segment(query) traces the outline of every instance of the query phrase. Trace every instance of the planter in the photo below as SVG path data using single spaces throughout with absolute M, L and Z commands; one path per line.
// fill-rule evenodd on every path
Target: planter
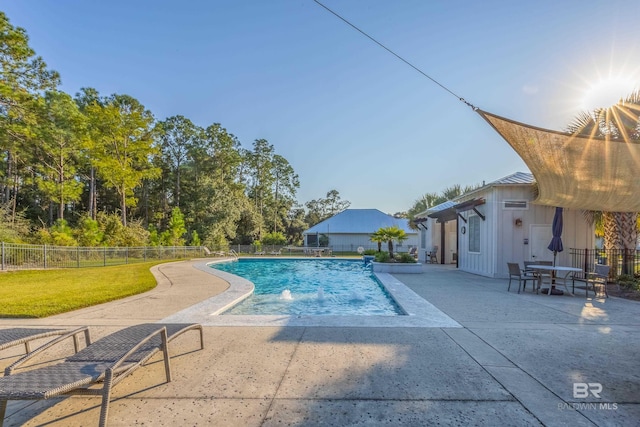
M 363 257 L 362 257 L 365 264 L 372 262 L 375 258 L 375 256 L 371 255 L 363 255 Z
M 417 274 L 423 272 L 422 267 L 422 263 L 387 263 L 371 262 L 373 269 L 373 273 L 388 273 L 411 274 Z

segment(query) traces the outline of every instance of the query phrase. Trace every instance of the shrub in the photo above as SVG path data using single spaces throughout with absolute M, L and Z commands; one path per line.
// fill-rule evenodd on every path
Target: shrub
M 384 252 L 376 252 L 375 255 L 375 262 L 383 262 L 381 263 L 387 262 L 391 262 L 391 258 L 388 252 L 386 252 L 382 251 Z
M 416 261 L 414 257 L 408 253 L 404 252 L 397 255 L 396 260 L 401 263 L 416 263 Z
M 73 231 L 65 219 L 58 219 L 51 228 L 50 233 L 53 245 L 60 246 L 77 246 L 77 242 L 73 236 Z
M 193 246 L 201 246 L 201 244 L 202 244 L 199 236 L 196 230 L 193 230 L 191 234 L 190 241 L 190 245 Z
M 627 274 L 622 274 L 617 277 L 617 281 L 618 285 L 626 289 L 633 290 L 640 290 L 640 281 L 634 276 Z
M 185 242 L 183 237 L 187 231 L 184 220 L 184 216 L 178 207 L 173 207 L 167 230 L 160 235 L 164 244 L 168 246 L 183 246 Z
M 287 240 L 283 233 L 281 232 L 272 232 L 274 233 L 269 233 L 265 234 L 261 240 L 263 245 L 286 245 L 287 241 Z
M 98 222 L 94 220 L 87 216 L 83 216 L 79 221 L 79 225 L 76 231 L 77 237 L 78 242 L 80 246 L 88 246 L 90 247 L 97 246 L 101 243 L 103 236 L 100 230 Z
M 364 249 L 363 255 L 374 255 L 378 252 L 374 249 L 366 249 L 365 251 Z
M 25 217 L 24 213 L 20 212 L 13 214 L 9 204 L 0 205 L 0 241 L 15 243 L 22 243 L 29 235 L 29 222 Z

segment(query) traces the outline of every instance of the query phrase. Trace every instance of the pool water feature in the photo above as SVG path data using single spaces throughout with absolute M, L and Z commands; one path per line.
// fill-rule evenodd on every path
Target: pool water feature
M 358 260 L 275 259 L 241 259 L 237 261 L 212 264 L 212 268 L 242 277 L 254 283 L 255 287 L 253 295 L 223 313 L 223 315 L 317 315 L 396 316 L 405 314 L 376 278 L 369 266 Z

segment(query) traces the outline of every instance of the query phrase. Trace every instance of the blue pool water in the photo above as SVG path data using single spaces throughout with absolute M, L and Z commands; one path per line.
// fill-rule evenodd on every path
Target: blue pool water
M 237 261 L 214 264 L 210 267 L 242 277 L 254 283 L 255 290 L 253 295 L 224 313 L 233 315 L 402 315 L 402 311 L 377 280 L 368 266 L 357 260 L 276 259 L 241 259 Z

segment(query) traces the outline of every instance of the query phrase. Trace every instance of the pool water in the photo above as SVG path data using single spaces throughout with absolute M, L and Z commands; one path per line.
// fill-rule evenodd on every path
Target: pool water
M 242 277 L 254 283 L 255 287 L 254 294 L 222 314 L 225 315 L 403 315 L 402 311 L 378 281 L 369 267 L 359 260 L 275 259 L 241 259 L 237 261 L 214 264 L 210 267 Z

